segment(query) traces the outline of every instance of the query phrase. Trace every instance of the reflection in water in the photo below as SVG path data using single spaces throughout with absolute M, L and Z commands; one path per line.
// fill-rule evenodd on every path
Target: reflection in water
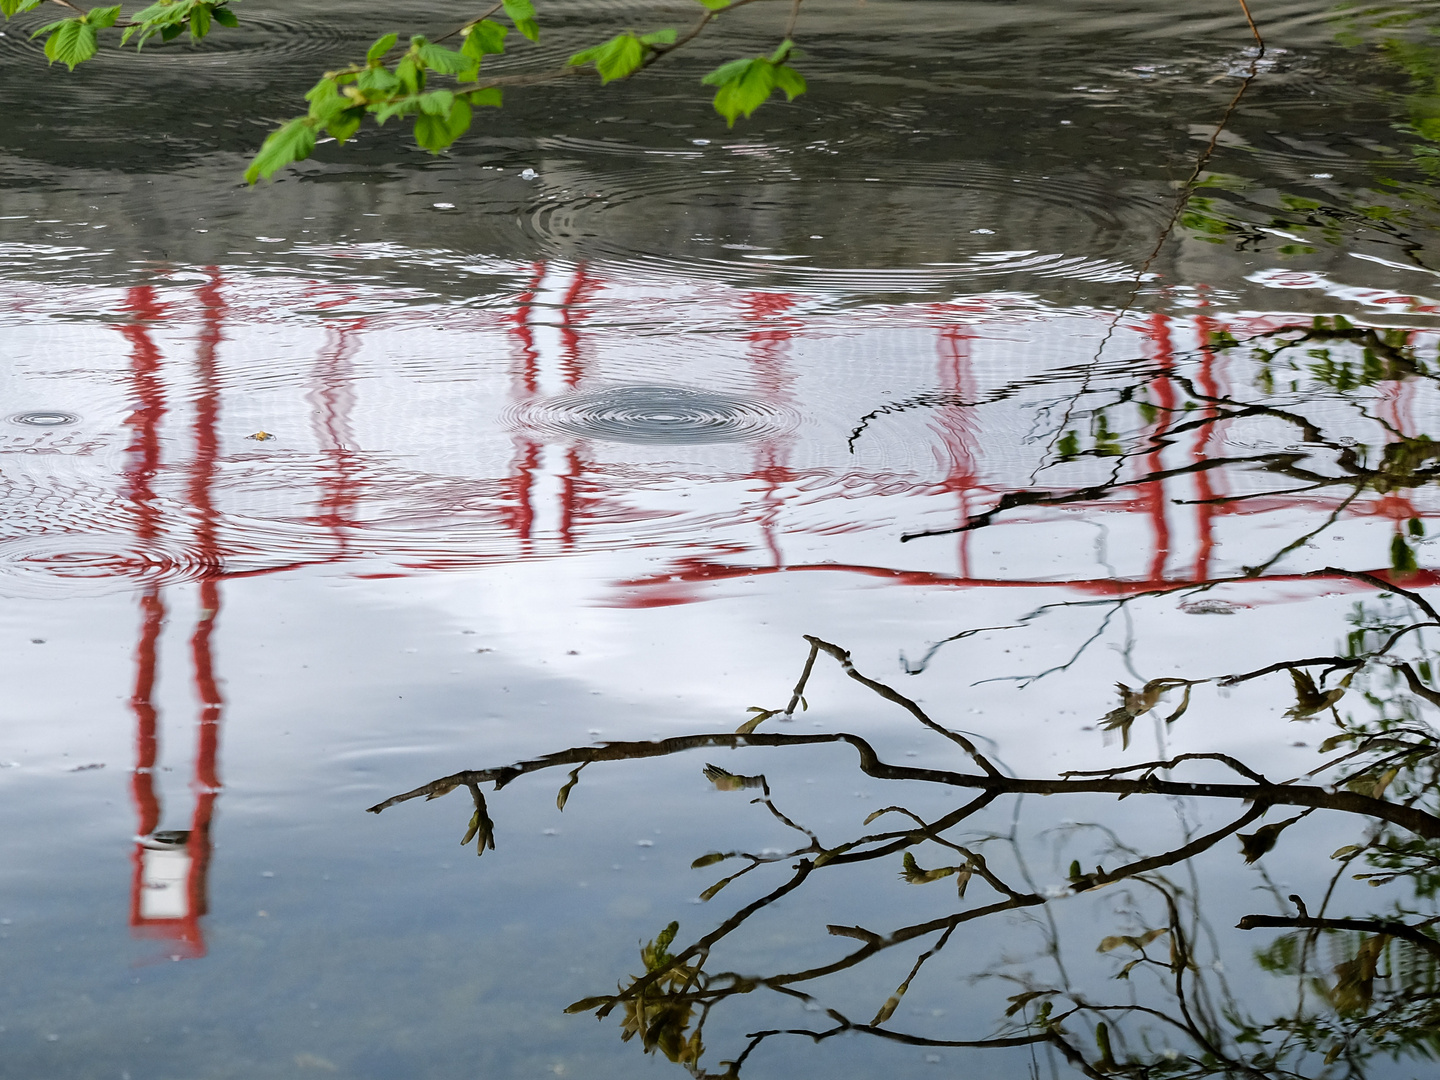
M 385 131 L 237 198 L 234 178 L 262 131 L 235 118 L 235 91 L 278 116 L 311 84 L 322 51 L 353 56 L 394 22 L 391 7 L 248 3 L 237 34 L 146 49 L 145 131 L 111 125 L 125 69 L 111 56 L 53 84 L 47 126 L 33 123 L 35 42 L 13 33 L 0 250 L 8 362 L 0 375 L 0 615 L 7 638 L 0 762 L 8 821 L 0 928 L 11 993 L 0 1002 L 0 1073 L 31 1076 L 630 1077 L 638 1046 L 704 1075 L 924 1075 L 941 1053 L 968 1076 L 1417 1078 L 1437 1046 L 1435 737 L 1436 355 L 1433 232 L 1433 48 L 1337 46 L 1326 0 L 1272 4 L 1260 59 L 1229 0 L 928 4 L 817 6 L 811 93 L 729 133 L 683 73 L 613 88 L 611 117 L 537 89 L 445 159 L 407 161 Z M 357 819 L 356 809 L 453 763 L 516 762 L 452 775 L 412 794 L 469 793 L 460 835 L 489 855 L 460 865 L 423 813 Z M 783 642 L 820 630 L 793 658 L 801 686 L 741 721 L 751 686 L 794 684 Z M 132 930 L 193 963 L 142 966 L 116 909 L 129 884 Z M 224 859 L 214 859 L 221 715 L 226 720 Z M 630 23 L 635 5 L 586 0 L 573 10 Z M 574 999 L 605 1028 L 558 1015 Z M 865 24 L 874 56 L 842 46 Z
M 985 739 L 942 726 L 943 715 L 856 671 L 844 649 L 816 638 L 792 700 L 732 731 L 585 746 L 495 769 L 455 774 L 400 798 L 467 788 L 475 804 L 465 839 L 488 851 L 498 838 L 481 786 L 562 765 L 561 804 L 585 789 L 582 768 L 722 748 L 804 751 L 844 743 L 871 779 L 970 794 L 937 811 L 932 797 L 894 796 L 881 815 L 904 825 L 844 835 L 787 805 L 794 792 L 764 776 L 697 761 L 716 790 L 748 793 L 797 843 L 700 853 L 698 867 L 741 861 L 700 895 L 711 902 L 759 889 L 699 938 L 666 929 L 642 950 L 643 973 L 579 1005 L 621 1017 L 621 1035 L 707 1076 L 733 1075 L 779 1040 L 861 1034 L 908 1045 L 1045 1052 L 1091 1076 L 1301 1075 L 1363 1074 L 1376 1053 L 1419 1054 L 1436 1039 L 1430 875 L 1440 828 L 1433 803 L 1434 735 L 1419 710 L 1440 700 L 1422 637 L 1440 622 L 1421 590 L 1440 452 L 1425 428 L 1432 409 L 1435 332 L 1335 316 L 1151 314 L 1120 321 L 1110 362 L 1075 374 L 1076 355 L 1093 355 L 1098 319 L 983 297 L 836 316 L 805 295 L 736 289 L 693 363 L 664 344 L 637 359 L 629 322 L 664 298 L 594 266 L 526 267 L 510 307 L 467 316 L 462 348 L 485 359 L 439 391 L 406 374 L 367 412 L 369 383 L 395 376 L 394 322 L 362 310 L 375 295 L 287 281 L 270 287 L 339 309 L 321 333 L 270 323 L 218 269 L 192 287 L 126 289 L 114 332 L 125 347 L 122 465 L 76 484 L 59 441 L 11 455 L 19 482 L 74 491 L 67 506 L 36 499 L 31 531 L 4 545 L 5 589 L 54 596 L 136 585 L 141 621 L 131 704 L 137 731 L 131 925 L 176 957 L 203 956 L 222 705 L 212 650 L 224 582 L 318 566 L 364 577 L 650 550 L 587 600 L 637 610 L 698 602 L 716 581 L 825 571 L 907 587 L 1049 589 L 1059 596 L 1004 624 L 961 626 L 904 662 L 917 675 L 980 635 L 1021 634 L 1066 611 L 1093 619 L 1084 632 L 1054 631 L 1064 655 L 1013 679 L 1022 685 L 1093 660 L 1092 645 L 1142 603 L 1170 597 L 1185 617 L 1235 613 L 1276 598 L 1346 590 L 1365 596 L 1334 655 L 1293 654 L 1227 674 L 1185 668 L 1134 676 L 1115 700 L 1085 706 L 1126 751 L 1140 722 L 1201 724 L 1218 688 L 1288 685 L 1291 720 L 1337 724 L 1313 772 L 1273 781 L 1229 751 L 1182 754 L 1090 772 L 1015 773 Z M 1263 893 L 1235 917 L 1247 931 L 1281 931 L 1252 960 L 1297 996 L 1292 1012 L 1273 1012 L 1224 978 L 1219 925 L 1196 885 L 1238 853 L 1259 872 L 1323 817 L 1361 823 L 1331 873 L 1302 864 L 1303 886 L 1262 875 Z M 771 910 L 867 867 L 956 900 L 911 921 L 822 923 L 854 949 L 766 967 L 744 942 Z M 764 726 L 793 719 L 826 657 L 972 761 L 971 768 L 893 764 L 864 733 L 777 733 Z M 200 709 L 189 827 L 166 827 L 154 778 L 159 764 L 158 654 L 175 582 L 192 581 L 199 605 L 187 659 Z M 954 1025 L 917 1019 L 909 1004 L 935 990 L 934 969 L 1003 988 L 995 1014 Z M 1085 800 L 1114 796 L 1181 815 L 1179 837 L 1135 837 Z M 766 1026 L 724 1017 L 763 990 L 827 1017 L 815 1026 Z M 971 947 L 973 928 L 1028 912 L 1039 918 L 1040 946 L 994 931 L 1009 953 Z M 1023 796 L 1076 799 L 1070 822 L 1035 834 L 1019 822 Z M 282 354 L 249 394 L 253 357 L 226 351 L 251 337 Z M 1405 896 L 1384 909 L 1345 890 L 1357 871 Z M 1077 921 L 1064 904 L 1113 893 L 1124 901 Z M 1126 993 L 1073 958 L 1096 947 Z M 1038 867 L 1058 859 L 1071 873 L 1047 886 Z M 1351 535 L 1340 549 L 1321 548 L 1342 524 Z M 1117 543 L 1090 542 L 1097 520 Z
M 198 289 L 129 288 L 120 300 L 118 330 L 131 356 L 130 462 L 120 478 L 93 467 L 114 445 L 98 426 L 70 424 L 32 444 L 13 438 L 16 491 L 34 491 L 30 520 L 0 543 L 0 590 L 40 596 L 343 565 L 362 575 L 456 570 L 556 554 L 654 548 L 666 562 L 615 584 L 611 604 L 681 603 L 715 580 L 823 567 L 924 585 L 1033 584 L 1112 593 L 1224 580 L 1278 564 L 1301 573 L 1313 529 L 1344 520 L 1421 520 L 1433 511 L 1425 494 L 1434 457 L 1416 420 L 1428 408 L 1430 331 L 1326 317 L 1314 325 L 1279 315 L 1149 315 L 1123 319 L 1111 336 L 1113 359 L 1077 375 L 1074 365 L 1106 334 L 1103 322 L 1077 313 L 979 295 L 953 304 L 897 305 L 855 316 L 801 312 L 821 298 L 751 290 L 608 279 L 599 267 L 539 265 L 507 308 L 465 314 L 423 331 L 423 353 L 475 358 L 444 394 L 428 360 L 394 361 L 395 332 L 415 316 L 347 313 L 381 300 L 372 290 L 335 291 L 302 282 L 270 283 L 267 301 L 328 306 L 324 343 L 313 347 L 308 324 L 276 325 L 242 296 L 258 283 L 215 273 Z M 1124 550 L 1089 559 L 1073 538 L 1097 508 L 1123 510 L 1136 523 Z M 646 342 L 625 332 L 637 316 L 704 297 L 709 336 L 689 335 L 685 324 Z M 168 396 L 174 421 L 191 416 L 204 485 L 159 464 Z M 1028 552 L 1012 566 L 979 554 L 970 539 L 979 528 L 1001 529 Z M 176 368 L 172 352 L 192 333 L 209 352 L 203 373 Z M 897 531 L 907 539 L 958 533 L 954 547 L 914 556 L 891 542 Z M 1294 547 L 1265 548 L 1263 520 L 1286 530 L 1306 518 Z M 1403 555 L 1388 536 L 1362 559 L 1371 571 Z M 279 348 L 255 386 L 252 351 Z M 1388 293 L 1375 301 L 1418 312 L 1415 298 Z M 220 402 L 231 404 L 236 430 L 216 427 Z M 1014 477 L 1029 473 L 1036 486 L 1016 490 Z
M 156 687 L 158 646 L 166 615 L 162 588 L 151 584 L 139 595 L 142 620 L 136 654 L 136 679 L 131 701 L 137 728 L 136 762 L 132 778 L 132 792 L 139 819 L 133 857 L 130 924 L 137 935 L 166 941 L 172 959 L 206 955 L 201 919 L 208 911 L 208 877 L 212 847 L 211 826 L 221 785 L 218 776 L 219 727 L 222 707 L 210 643 L 220 610 L 216 521 L 212 492 L 218 453 L 219 394 L 216 368 L 223 306 L 214 277 L 199 292 L 207 313 L 197 340 L 196 358 L 198 393 L 195 399 L 194 453 L 188 471 L 187 501 L 196 513 L 195 546 L 199 563 L 212 568 L 199 582 L 200 611 L 190 644 L 194 683 L 201 705 L 192 788 L 196 802 L 188 830 L 161 829 L 162 805 L 154 782 L 159 760 L 159 713 L 153 702 Z M 134 512 L 137 555 L 144 560 L 163 525 L 155 511 L 154 481 L 163 466 L 159 430 L 167 409 L 158 375 L 161 356 L 144 321 L 164 318 L 151 289 L 132 290 L 130 310 L 138 320 L 123 329 L 132 350 L 132 386 L 137 407 L 130 420 L 134 433 L 126 476 Z
M 1185 696 L 1166 724 L 1186 714 L 1196 685 L 1230 686 L 1287 673 L 1296 687 L 1292 720 L 1330 713 L 1338 730 L 1319 747 L 1324 760 L 1302 776 L 1276 782 L 1226 753 L 1190 753 L 1136 764 L 1038 777 L 1017 776 L 967 735 L 944 726 L 913 700 L 856 669 L 843 648 L 815 637 L 792 698 L 784 708 L 761 709 L 736 731 L 576 747 L 502 767 L 459 772 L 378 803 L 372 813 L 421 796 L 432 800 L 464 787 L 475 807 L 461 844 L 495 848 L 495 828 L 480 784 L 499 790 L 525 774 L 570 767 L 556 802 L 562 812 L 589 765 L 732 748 L 812 748 L 840 742 L 854 749 L 861 773 L 893 783 L 900 799 L 863 819 L 891 827 L 826 840 L 786 808 L 764 775 L 742 776 L 708 763 L 703 774 L 720 792 L 760 791 L 751 801 L 796 837 L 789 848 L 713 851 L 695 858 L 692 868 L 742 863 L 699 894 L 705 902 L 754 872 L 761 882 L 709 931 L 682 946 L 676 921 L 640 950 L 644 969 L 611 992 L 577 1001 L 567 1010 L 605 1017 L 620 1008 L 621 1036 L 683 1065 L 696 1077 L 733 1077 L 769 1040 L 800 1036 L 816 1042 L 857 1033 L 909 1045 L 968 1049 L 1041 1047 L 1087 1076 L 1366 1076 L 1378 1058 L 1429 1059 L 1440 1046 L 1440 948 L 1434 899 L 1440 856 L 1437 732 L 1419 716 L 1418 701 L 1440 704 L 1440 696 L 1401 655 L 1401 644 L 1440 626 L 1440 614 L 1418 593 L 1361 574 L 1391 599 L 1382 617 L 1351 633 L 1347 655 L 1293 660 L 1223 677 L 1156 679 L 1137 691 L 1125 687 L 1105 726 L 1124 730 L 1182 687 Z M 833 878 L 845 890 L 845 868 L 883 860 L 911 887 L 952 883 L 959 896 L 936 887 L 928 918 L 904 925 L 825 925 L 827 935 L 857 941 L 798 969 L 777 963 L 726 971 L 714 957 L 756 952 L 739 941 L 752 932 L 763 940 L 766 910 Z M 963 752 L 974 768 L 962 771 L 893 764 L 853 732 L 795 734 L 756 730 L 768 720 L 793 721 L 821 655 L 834 660 L 845 674 Z M 1284 929 L 1254 954 L 1259 969 L 1285 981 L 1295 1006 L 1270 1015 L 1226 979 L 1197 869 L 1228 855 L 1256 865 L 1260 884 L 1253 903 L 1281 912 L 1245 914 L 1237 930 Z M 1136 846 L 1104 822 L 1070 822 L 1051 837 L 1053 862 L 1071 860 L 1064 884 L 1039 888 L 1025 852 L 1037 843 L 1019 825 L 1022 795 L 1082 798 L 1098 794 L 1173 805 L 1184 835 L 1167 845 Z M 827 1019 L 814 1025 L 746 1031 L 714 1066 L 705 1063 L 707 1025 L 732 999 L 764 991 L 799 1002 Z M 1309 885 L 1287 895 L 1263 870 L 1284 835 L 1317 812 L 1348 816 L 1362 836 L 1328 856 L 1311 851 L 1300 859 Z M 1000 991 L 992 1016 L 970 1017 L 946 1034 L 896 1013 L 912 988 L 941 999 L 955 966 L 969 979 L 990 980 Z M 1037 954 L 977 964 L 986 932 L 969 924 L 1003 923 L 989 932 L 1008 939 L 1013 912 L 1045 908 Z M 1111 926 L 1060 924 L 1050 909 L 1105 889 L 1114 898 Z M 1066 955 L 1090 948 L 1110 959 L 1111 986 L 1072 978 Z M 1345 877 L 1391 887 L 1388 909 L 1346 910 Z M 940 814 L 906 807 L 916 785 L 974 792 Z M 1358 674 L 1374 716 L 1358 720 L 1337 710 Z M 872 999 L 872 1018 L 829 1003 L 832 995 L 854 998 L 852 975 Z M 874 981 L 891 952 L 903 954 L 909 969 L 893 990 Z M 925 970 L 948 947 L 957 960 L 943 977 Z M 1346 673 L 1333 690 L 1317 690 L 1314 671 Z
M 992 492 L 988 505 L 952 527 L 910 533 L 907 540 L 971 534 L 1058 507 L 1115 505 L 1153 523 L 1154 553 L 1130 579 L 1112 574 L 1097 599 L 1046 604 L 1012 626 L 967 628 L 934 645 L 909 674 L 924 672 L 940 649 L 984 633 L 1018 633 L 1064 608 L 1097 609 L 1096 630 L 1076 640 L 1066 662 L 1018 679 L 1023 686 L 1075 665 L 1113 620 L 1141 601 L 1174 596 L 1188 615 L 1234 614 L 1236 605 L 1212 593 L 1254 582 L 1320 582 L 1365 590 L 1330 655 L 1293 654 L 1232 673 L 1204 672 L 1202 633 L 1182 656 L 1190 669 L 1118 685 L 1119 704 L 1091 703 L 1098 727 L 1128 751 L 1136 722 L 1203 724 L 1229 709 L 1255 709 L 1260 686 L 1288 687 L 1287 721 L 1330 726 L 1309 769 L 1272 779 L 1229 751 L 1192 752 L 1103 768 L 1028 775 L 1004 763 L 1002 730 L 959 731 L 937 712 L 857 669 L 846 649 L 814 636 L 797 684 L 784 707 L 758 708 L 737 730 L 577 746 L 495 768 L 455 772 L 370 808 L 467 789 L 474 808 L 462 841 L 483 854 L 497 844 L 483 783 L 499 790 L 532 772 L 570 770 L 556 801 L 563 812 L 591 766 L 725 749 L 806 752 L 841 743 L 856 753 L 859 772 L 899 790 L 853 834 L 806 822 L 800 792 L 706 762 L 702 773 L 719 792 L 754 792 L 750 801 L 793 836 L 789 846 L 700 853 L 692 868 L 741 863 L 699 893 L 702 902 L 750 889 L 688 944 L 675 920 L 640 950 L 643 971 L 569 1008 L 620 1017 L 621 1035 L 703 1077 L 735 1077 L 774 1040 L 864 1035 L 908 1045 L 976 1050 L 1032 1047 L 1088 1076 L 1382 1076 L 1388 1060 L 1421 1061 L 1440 1053 L 1440 913 L 1433 904 L 1440 858 L 1440 740 L 1423 710 L 1440 704 L 1430 647 L 1440 614 L 1420 590 L 1435 579 L 1418 565 L 1440 446 L 1423 428 L 1417 395 L 1432 392 L 1430 337 L 1323 316 L 1304 325 L 1207 321 L 1192 356 L 1177 356 L 1167 319 L 1152 319 L 1151 358 L 1086 383 L 1048 408 L 1053 458 L 1036 470 L 1046 485 Z M 933 901 L 917 922 L 824 924 L 824 932 L 858 946 L 793 945 L 803 962 L 761 960 L 769 910 L 833 885 L 804 909 L 825 912 L 853 883 L 853 869 L 888 864 L 907 886 L 929 886 Z M 770 729 L 797 717 L 824 660 L 949 744 L 931 758 L 960 755 L 960 767 L 896 764 L 856 731 L 797 733 Z M 1271 571 L 1311 548 L 1348 513 L 1389 521 L 1388 565 Z M 1252 949 L 1251 966 L 1276 982 L 1267 990 L 1230 981 L 1214 909 L 1231 910 L 1202 884 L 1239 873 L 1254 881 L 1234 929 L 1277 932 Z M 1306 512 L 1250 561 L 1217 569 L 1214 530 L 1222 515 L 1275 513 L 1303 506 Z M 1002 988 L 992 1014 L 938 1025 L 901 1005 L 942 999 L 956 976 Z M 871 412 L 851 436 L 852 447 L 894 414 L 978 408 L 984 399 L 957 377 L 954 387 Z M 825 1016 L 814 1025 L 764 1026 L 724 1019 L 739 999 L 766 992 Z M 1021 816 L 1025 796 L 1064 798 L 1076 805 L 1067 823 L 1034 835 Z M 1193 507 L 1187 561 L 1174 573 L 1171 506 Z M 1028 956 L 1013 942 L 1015 913 L 1034 910 L 1039 943 Z M 1089 949 L 1104 959 L 1109 979 L 1081 976 L 1073 954 Z M 1094 814 L 1096 795 L 1131 800 L 1119 823 Z M 1137 828 L 1149 804 L 1175 818 L 1178 831 Z M 1246 354 L 1249 379 L 1222 384 L 1217 365 Z M 1113 899 L 1078 918 L 1056 909 L 1102 894 Z M 1040 885 L 1040 863 L 1069 867 L 1062 883 Z M 1296 837 L 1354 836 L 1332 853 Z M 935 788 L 967 793 L 937 809 Z M 1169 485 L 1182 476 L 1194 484 L 1185 500 Z M 1268 871 L 1279 859 L 1300 885 Z M 1386 890 L 1367 900 L 1352 881 Z M 1012 943 L 997 956 L 985 936 Z

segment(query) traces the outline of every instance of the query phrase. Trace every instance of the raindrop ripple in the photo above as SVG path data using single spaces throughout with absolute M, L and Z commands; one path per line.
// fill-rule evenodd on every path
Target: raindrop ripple
M 523 404 L 513 411 L 517 425 L 543 433 L 616 442 L 663 445 L 738 442 L 776 436 L 793 428 L 796 418 L 789 408 L 766 402 L 710 391 L 663 385 L 621 385 Z

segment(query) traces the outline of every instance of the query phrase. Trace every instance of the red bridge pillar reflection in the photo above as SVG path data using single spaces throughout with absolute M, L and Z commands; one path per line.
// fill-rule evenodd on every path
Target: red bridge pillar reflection
M 519 405 L 550 395 L 575 391 L 590 374 L 581 329 L 591 299 L 606 286 L 583 262 L 571 264 L 540 261 L 530 266 L 530 277 L 518 295 L 515 310 L 508 317 L 513 348 L 511 400 Z M 594 486 L 586 477 L 591 465 L 575 442 L 563 447 L 529 433 L 514 436 L 514 453 L 504 484 L 504 523 L 517 536 L 527 554 L 536 540 L 557 540 L 562 550 L 572 549 L 585 509 L 591 505 Z M 543 317 L 548 311 L 558 311 L 558 324 Z M 537 329 L 558 334 L 558 342 L 547 333 L 537 340 Z
M 161 829 L 162 804 L 153 779 L 159 756 L 158 711 L 153 701 L 158 671 L 158 653 L 166 612 L 160 587 L 152 586 L 141 595 L 142 623 L 136 654 L 136 678 L 130 705 L 137 721 L 137 760 L 131 783 L 139 821 L 132 861 L 130 924 L 135 936 L 165 940 L 173 958 L 204 956 L 206 949 L 200 920 L 208 911 L 208 875 L 212 846 L 210 830 L 220 785 L 217 768 L 222 701 L 215 676 L 211 641 L 221 602 L 218 580 L 222 566 L 212 489 L 217 458 L 220 397 L 217 366 L 223 312 L 219 275 L 212 271 L 208 283 L 195 293 L 204 308 L 197 357 L 193 458 L 188 472 L 186 495 L 196 514 L 193 553 L 202 569 L 198 598 L 200 611 L 189 645 L 200 712 L 193 786 L 196 801 L 188 829 Z M 159 353 L 148 325 L 167 316 L 150 287 L 131 289 L 126 308 L 135 320 L 121 329 L 132 352 L 132 378 L 137 406 L 129 421 L 135 432 L 130 447 L 129 494 L 135 510 L 138 557 L 142 561 L 161 536 L 163 523 L 153 484 L 160 468 L 159 428 L 166 412 Z
M 931 425 L 943 444 L 950 459 L 950 466 L 941 488 L 957 497 L 960 524 L 969 520 L 973 513 L 973 495 L 979 484 L 974 448 L 980 439 L 975 408 L 951 407 L 938 410 Z M 964 325 L 944 325 L 938 330 L 939 386 L 954 395 L 957 402 L 975 403 L 977 392 L 972 365 L 970 343 L 977 335 Z M 972 534 L 969 530 L 957 533 L 957 550 L 958 574 L 962 579 L 970 576 L 969 544 Z
M 789 293 L 753 291 L 745 295 L 741 303 L 742 317 L 758 327 L 746 336 L 751 345 L 749 357 L 763 401 L 781 405 L 788 396 L 792 377 L 788 368 L 789 345 L 794 333 L 803 324 L 788 313 L 799 301 Z M 775 568 L 784 566 L 784 558 L 778 542 L 778 522 L 784 502 L 781 488 L 795 478 L 789 464 L 789 437 L 779 436 L 764 439 L 759 445 L 752 477 L 763 485 L 759 523 L 764 543 Z

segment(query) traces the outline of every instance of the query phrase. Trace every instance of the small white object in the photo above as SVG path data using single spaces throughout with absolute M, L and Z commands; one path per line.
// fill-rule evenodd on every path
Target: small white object
M 526 180 L 532 180 L 538 178 L 538 173 L 532 168 L 527 167 L 520 172 L 520 178 Z
M 1315 179 L 1332 179 L 1334 174 L 1326 172 L 1322 172 L 1320 173 L 1314 173 L 1310 176 Z
M 709 145 L 711 141 L 707 139 L 693 139 L 691 140 L 694 145 L 701 146 Z
M 994 235 L 994 230 L 983 228 L 972 229 L 971 234 L 982 235 Z
M 636 842 L 636 846 L 644 848 L 649 848 L 654 846 L 654 842 L 652 840 L 644 839 Z
M 432 204 L 433 208 L 444 210 L 455 209 L 455 204 L 448 202 L 437 202 Z

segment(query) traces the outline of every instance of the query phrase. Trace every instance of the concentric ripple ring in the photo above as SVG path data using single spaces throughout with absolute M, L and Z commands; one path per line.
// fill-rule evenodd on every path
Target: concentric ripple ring
M 58 410 L 33 410 L 12 415 L 9 419 L 12 423 L 26 426 L 41 427 L 47 428 L 71 425 L 78 422 L 79 417 L 71 413 Z
M 152 587 L 219 576 L 225 568 L 219 559 L 177 544 L 160 542 L 141 547 L 132 538 L 93 532 L 86 535 L 23 536 L 0 544 L 0 595 L 31 598 L 104 595 L 140 587 Z
M 790 430 L 796 421 L 793 411 L 782 405 L 710 391 L 663 385 L 622 385 L 523 404 L 515 417 L 523 427 L 549 434 L 637 444 L 691 444 L 737 442 L 772 437 Z

